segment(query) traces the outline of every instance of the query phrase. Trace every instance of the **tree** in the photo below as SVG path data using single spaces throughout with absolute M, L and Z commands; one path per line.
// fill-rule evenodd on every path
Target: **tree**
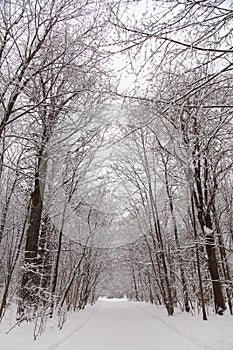
M 117 94 L 129 98 L 132 102 L 136 100 L 149 111 L 148 117 L 137 118 L 125 137 L 129 137 L 133 133 L 138 136 L 138 130 L 147 130 L 155 135 L 161 151 L 184 170 L 185 182 L 191 188 L 191 192 L 197 212 L 198 226 L 197 230 L 201 229 L 201 236 L 205 238 L 208 266 L 211 278 L 216 312 L 221 313 L 225 309 L 225 305 L 219 270 L 218 256 L 219 252 L 215 249 L 214 233 L 217 228 L 213 227 L 214 213 L 214 204 L 222 174 L 224 178 L 233 164 L 227 160 L 229 156 L 228 140 L 222 153 L 218 146 L 224 138 L 224 130 L 229 133 L 232 103 L 229 98 L 229 82 L 231 78 L 231 63 L 228 58 L 232 50 L 230 19 L 232 15 L 232 9 L 225 4 L 221 5 L 212 1 L 190 2 L 180 2 L 174 1 L 162 5 L 159 1 L 152 9 L 144 13 L 140 22 L 133 7 L 137 8 L 138 4 L 129 6 L 129 11 L 122 15 L 120 7 L 114 6 L 110 9 L 111 15 L 111 21 L 117 33 L 113 39 L 119 46 L 119 54 L 127 54 L 126 63 L 130 72 L 135 75 L 135 84 L 133 89 L 127 93 L 121 91 Z M 170 209 L 175 231 L 175 223 L 168 179 L 165 172 L 166 190 L 170 204 Z M 159 122 L 162 131 L 155 129 L 155 123 Z M 160 137 L 165 134 L 165 141 Z
M 9 165 L 5 158 L 7 139 L 12 139 L 11 150 L 16 151 L 15 145 L 17 140 L 23 140 L 25 146 L 22 150 L 22 160 L 16 167 L 16 175 L 13 174 L 13 185 L 10 194 L 7 198 L 1 221 L 1 237 L 4 233 L 8 208 L 18 180 L 21 166 L 31 176 L 30 181 L 25 177 L 19 180 L 19 187 L 22 181 L 27 181 L 30 193 L 30 210 L 25 238 L 25 252 L 21 296 L 23 301 L 21 305 L 24 310 L 27 302 L 36 308 L 38 300 L 38 291 L 41 287 L 41 265 L 40 248 L 44 249 L 46 242 L 42 242 L 46 235 L 46 225 L 41 225 L 47 221 L 47 226 L 51 228 L 48 218 L 43 211 L 44 201 L 44 187 L 48 169 L 46 149 L 54 134 L 58 135 L 62 131 L 65 137 L 79 133 L 79 137 L 83 137 L 83 143 L 80 148 L 82 153 L 90 135 L 95 135 L 97 127 L 90 123 L 94 109 L 99 107 L 105 97 L 100 99 L 99 91 L 101 87 L 99 83 L 99 63 L 104 57 L 99 50 L 99 44 L 101 40 L 101 8 L 93 10 L 94 2 L 81 2 L 78 7 L 75 1 L 67 1 L 47 3 L 36 1 L 28 3 L 21 1 L 16 4 L 10 3 L 1 4 L 1 14 L 3 21 L 2 31 L 1 64 L 2 88 L 1 101 L 3 113 L 0 129 L 3 151 L 1 157 L 1 173 Z M 64 130 L 69 124 L 69 118 L 73 119 L 80 130 Z M 15 57 L 13 69 L 9 70 L 11 57 Z M 21 132 L 20 128 L 26 129 L 25 136 Z M 66 124 L 63 130 L 59 129 L 62 123 Z M 89 155 L 91 160 L 91 151 Z

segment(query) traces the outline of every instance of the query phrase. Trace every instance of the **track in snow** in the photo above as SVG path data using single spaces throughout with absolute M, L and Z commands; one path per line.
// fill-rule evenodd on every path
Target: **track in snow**
M 188 339 L 184 338 L 181 334 L 178 334 L 168 327 L 158 319 L 138 308 L 135 303 L 125 302 L 99 302 L 97 310 L 83 327 L 73 334 L 60 345 L 56 346 L 56 350 L 144 350 L 175 350 L 198 350 L 197 346 Z

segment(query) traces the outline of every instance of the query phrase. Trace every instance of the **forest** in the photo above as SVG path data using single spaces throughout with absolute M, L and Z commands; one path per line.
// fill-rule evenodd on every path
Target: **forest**
M 233 59 L 233 7 L 231 1 L 214 0 L 18 0 L 0 0 L 0 322 L 13 307 L 16 323 L 36 320 L 36 336 L 45 329 L 46 320 L 58 315 L 61 328 L 69 312 L 84 309 L 87 304 L 94 304 L 100 296 L 123 298 L 164 306 L 170 317 L 178 307 L 183 313 L 201 314 L 204 321 L 210 313 L 224 316 L 226 312 L 233 314 L 233 155 L 233 101 Z

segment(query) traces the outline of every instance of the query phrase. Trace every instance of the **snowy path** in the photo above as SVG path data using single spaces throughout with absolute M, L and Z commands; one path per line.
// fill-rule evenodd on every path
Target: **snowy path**
M 100 307 L 94 315 L 89 321 L 87 325 L 80 330 L 78 334 L 75 334 L 63 344 L 55 348 L 58 350 L 75 350 L 79 349 L 84 350 L 148 350 L 161 349 L 172 350 L 177 349 L 192 350 L 197 349 L 192 343 L 185 339 L 180 335 L 174 334 L 174 331 L 165 326 L 159 319 L 155 319 L 149 314 L 144 312 L 133 303 L 122 302 L 114 303 L 101 303 Z
M 210 316 L 207 322 L 202 321 L 200 315 L 195 317 L 179 312 L 173 317 L 168 317 L 164 308 L 149 304 L 123 301 L 117 301 L 99 301 L 93 306 L 89 306 L 84 310 L 77 313 L 72 313 L 68 315 L 68 319 L 62 330 L 57 329 L 56 323 L 47 326 L 45 333 L 35 341 L 33 341 L 33 323 L 24 323 L 19 327 L 15 327 L 6 337 L 6 330 L 9 329 L 10 324 L 5 322 L 5 326 L 0 331 L 0 348 L 6 350 L 117 350 L 233 350 L 232 316 L 227 315 L 223 317 L 215 316 Z

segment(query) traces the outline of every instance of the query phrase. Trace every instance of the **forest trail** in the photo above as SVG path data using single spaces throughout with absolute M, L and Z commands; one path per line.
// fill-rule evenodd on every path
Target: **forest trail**
M 98 302 L 96 310 L 84 325 L 58 346 L 51 347 L 49 350 L 138 350 L 153 350 L 157 349 L 170 350 L 176 349 L 183 350 L 197 350 L 207 349 L 212 350 L 213 348 L 208 346 L 200 347 L 200 344 L 195 344 L 192 339 L 185 337 L 179 331 L 163 322 L 160 318 L 145 310 L 140 304 L 129 302 Z
M 34 322 L 24 323 L 19 327 L 14 327 L 10 333 L 6 335 L 7 331 L 12 326 L 13 318 L 10 323 L 5 321 L 0 330 L 0 339 L 1 349 L 12 350 L 18 349 L 19 350 L 232 350 L 233 346 L 232 319 L 231 315 L 219 316 L 209 316 L 208 321 L 202 321 L 201 315 L 194 316 L 177 310 L 173 317 L 168 317 L 164 308 L 146 303 L 132 302 L 126 300 L 110 299 L 104 299 L 98 301 L 94 306 L 89 305 L 82 311 L 69 313 L 62 329 L 57 328 L 57 320 L 48 320 L 45 331 L 42 336 L 38 336 L 36 341 L 33 340 L 33 335 L 35 324 Z

